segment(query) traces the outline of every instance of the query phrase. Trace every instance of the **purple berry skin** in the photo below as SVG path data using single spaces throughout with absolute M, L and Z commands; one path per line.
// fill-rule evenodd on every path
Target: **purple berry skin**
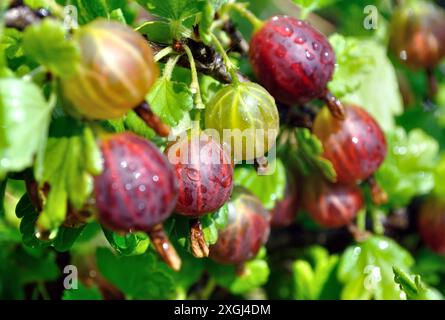
M 131 133 L 121 133 L 105 137 L 101 142 L 101 149 L 104 161 L 104 171 L 95 178 L 95 193 L 99 219 L 102 224 L 117 232 L 141 231 L 150 231 L 153 226 L 161 223 L 169 217 L 176 206 L 178 190 L 177 182 L 172 167 L 164 155 L 159 151 L 155 145 L 148 141 Z
M 260 83 L 278 100 L 288 105 L 303 104 L 315 98 L 325 97 L 327 84 L 332 78 L 335 65 L 335 54 L 326 37 L 306 22 L 289 16 L 275 16 L 268 20 L 253 36 L 250 43 L 249 57 L 255 74 Z

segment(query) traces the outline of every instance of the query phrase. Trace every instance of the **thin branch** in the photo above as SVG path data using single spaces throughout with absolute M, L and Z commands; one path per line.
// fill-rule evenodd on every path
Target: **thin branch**
M 191 39 L 187 39 L 186 44 L 190 49 L 193 55 L 195 62 L 197 72 L 213 77 L 220 82 L 228 84 L 232 82 L 232 79 L 226 68 L 222 57 L 212 48 L 200 42 L 195 41 Z M 148 42 L 155 55 L 166 47 L 148 40 Z M 179 59 L 178 64 L 180 67 L 190 68 L 190 63 L 188 57 L 185 55 Z M 159 61 L 165 63 L 167 60 L 166 56 Z

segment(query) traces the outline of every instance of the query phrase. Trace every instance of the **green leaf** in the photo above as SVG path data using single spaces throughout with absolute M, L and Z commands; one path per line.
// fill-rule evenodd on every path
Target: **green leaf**
M 26 28 L 23 39 L 23 46 L 28 57 L 36 61 L 47 68 L 53 73 L 58 76 L 64 78 L 70 77 L 76 69 L 76 67 L 80 60 L 80 49 L 76 46 L 74 41 L 67 40 L 66 35 L 66 30 L 62 24 L 53 19 L 45 19 L 40 23 Z
M 157 16 L 173 20 L 184 20 L 200 12 L 205 2 L 204 0 L 138 0 L 139 3 L 147 8 L 148 8 L 149 12 Z
M 428 284 L 436 287 L 441 286 L 442 279 L 445 275 L 445 257 L 436 254 L 428 249 L 421 249 L 415 257 L 416 263 L 412 271 L 422 276 L 422 279 Z
M 171 126 L 176 126 L 184 116 L 186 112 L 190 111 L 193 106 L 193 99 L 189 87 L 184 83 L 171 81 L 165 78 L 160 78 L 151 89 L 147 99 L 151 106 L 153 111 L 167 124 Z
M 168 44 L 172 43 L 173 38 L 172 38 L 170 30 L 171 27 L 169 23 L 164 21 L 148 21 L 136 28 L 135 30 L 139 32 L 144 35 L 146 35 L 149 40 L 159 43 Z
M 55 249 L 59 252 L 66 252 L 71 249 L 75 242 L 82 232 L 84 230 L 85 226 L 80 226 L 82 227 L 75 228 L 71 228 L 63 227 L 59 228 L 57 235 L 57 236 L 53 242 L 53 245 Z
M 200 37 L 204 43 L 209 45 L 212 41 L 211 35 L 210 35 L 212 23 L 213 23 L 215 15 L 215 9 L 213 5 L 209 2 L 206 2 L 206 3 L 201 14 L 199 29 Z
M 340 97 L 353 92 L 359 88 L 365 76 L 370 73 L 377 63 L 372 51 L 364 50 L 362 49 L 363 41 L 356 38 L 350 37 L 346 38 L 338 34 L 334 34 L 328 39 L 333 47 L 336 54 L 336 61 L 337 65 L 334 73 L 333 80 L 329 83 L 329 87 L 334 94 Z
M 253 290 L 265 284 L 269 278 L 270 270 L 265 258 L 265 248 L 262 248 L 256 258 L 245 263 L 243 268 L 242 274 L 237 274 L 236 266 L 221 265 L 211 261 L 209 261 L 209 266 L 208 270 L 211 275 L 219 285 L 227 289 L 234 294 L 243 294 Z
M 5 54 L 6 58 L 11 59 L 23 56 L 24 52 L 23 51 L 22 43 L 23 39 L 23 33 L 15 29 L 9 28 L 5 28 L 0 42 L 0 48 Z
M 55 253 L 47 250 L 33 249 L 24 246 L 10 245 L 2 244 L 2 249 L 0 253 L 0 296 L 4 299 L 25 299 L 25 294 L 24 289 L 27 284 L 43 283 L 47 281 L 55 281 L 59 275 L 59 270 L 56 261 Z
M 104 234 L 110 244 L 119 254 L 124 255 L 136 255 L 143 254 L 147 249 L 149 245 L 150 241 L 147 235 L 143 233 L 129 233 L 124 235 L 120 235 L 112 231 L 103 228 Z
M 295 299 L 300 300 L 311 300 L 317 298 L 312 288 L 312 284 L 314 280 L 314 272 L 309 262 L 302 260 L 298 260 L 293 263 L 293 272 L 295 288 Z
M 274 163 L 269 163 L 269 170 L 273 170 L 272 174 L 258 175 L 256 170 L 251 167 L 237 167 L 234 172 L 234 184 L 242 186 L 248 189 L 260 199 L 266 209 L 273 209 L 276 201 L 283 199 L 286 186 L 286 171 L 281 160 L 277 159 Z
M 202 226 L 203 231 L 205 240 L 208 245 L 216 244 L 218 237 L 218 231 L 226 226 L 228 222 L 228 203 L 225 203 L 219 210 L 213 213 L 208 214 L 204 216 L 200 219 Z
M 26 245 L 30 247 L 45 247 L 50 245 L 50 242 L 43 242 L 39 240 L 36 236 L 35 224 L 39 215 L 37 211 L 29 198 L 28 194 L 24 194 L 17 204 L 16 209 L 16 216 L 21 219 L 20 224 L 20 232 L 22 235 L 22 242 Z
M 216 243 L 218 238 L 218 229 L 217 229 L 213 219 L 212 219 L 211 215 L 206 215 L 200 219 L 202 226 L 204 237 L 208 245 L 211 245 Z
M 98 18 L 109 18 L 109 13 L 110 11 L 107 5 L 107 0 L 97 0 L 93 1 L 89 0 L 71 0 L 71 4 L 77 7 L 78 11 L 78 20 L 80 24 L 85 24 L 94 20 Z
M 309 129 L 304 129 L 298 128 L 295 132 L 295 137 L 297 142 L 296 146 L 290 144 L 285 152 L 292 163 L 296 163 L 300 171 L 305 175 L 309 175 L 314 171 L 318 171 L 324 175 L 329 181 L 336 182 L 336 173 L 330 161 L 322 157 L 323 151 L 323 146 L 316 136 L 311 133 Z
M 442 154 L 440 158 L 440 159 L 435 167 L 434 172 L 434 187 L 433 191 L 436 195 L 441 196 L 445 194 L 445 184 L 442 182 L 445 181 L 445 154 Z
M 37 9 L 39 8 L 46 7 L 48 3 L 48 0 L 24 0 L 24 3 L 28 6 L 33 9 Z
M 344 285 L 341 295 L 341 299 L 375 299 L 380 300 L 397 299 L 403 299 L 404 295 L 397 284 L 394 281 L 393 267 L 396 266 L 404 269 L 408 269 L 413 265 L 414 261 L 410 254 L 391 239 L 380 236 L 372 236 L 361 243 L 348 247 L 341 257 L 338 273 L 338 278 Z
M 114 10 L 125 7 L 128 1 L 126 0 L 106 0 L 107 6 L 109 9 L 110 10 Z
M 122 9 L 118 8 L 120 9 L 118 9 L 111 11 L 110 15 L 110 19 L 113 20 L 114 20 L 123 24 L 127 24 L 126 21 L 125 16 L 122 10 Z
M 62 227 L 58 230 L 57 235 L 54 240 L 43 241 L 37 238 L 35 225 L 38 218 L 39 214 L 32 203 L 28 195 L 24 194 L 19 201 L 16 207 L 16 216 L 21 219 L 20 224 L 20 232 L 22 236 L 22 242 L 26 245 L 33 248 L 44 248 L 53 245 L 58 252 L 65 252 L 71 249 L 71 248 L 84 229 L 84 227 L 76 228 L 70 228 Z
M 230 1 L 228 0 L 208 0 L 207 2 L 211 3 L 211 6 L 212 4 L 214 10 L 217 11 L 224 5 L 228 3 Z
M 187 252 L 180 247 L 179 246 L 175 246 L 180 257 L 182 261 L 181 269 L 177 272 L 173 270 L 164 264 L 160 264 L 159 266 L 163 272 L 167 274 L 173 279 L 176 286 L 177 295 L 176 298 L 178 299 L 182 298 L 186 298 L 186 294 L 190 287 L 194 285 L 201 277 L 204 271 L 205 263 L 204 259 L 197 259 Z
M 18 230 L 14 227 L 8 224 L 4 219 L 0 218 L 0 244 L 4 245 L 4 243 L 21 243 L 22 239 L 20 234 Z
M 152 140 L 155 135 L 155 132 L 149 127 L 147 125 L 134 111 L 129 111 L 131 112 L 128 112 L 124 119 L 124 123 L 125 129 L 133 132 L 140 136 L 145 138 L 149 140 Z
M 324 298 L 324 295 L 326 291 L 335 292 L 335 290 L 331 290 L 332 282 L 336 275 L 335 274 L 339 259 L 337 255 L 330 256 L 327 250 L 321 247 L 315 246 L 316 247 L 311 247 L 308 253 L 310 260 L 314 261 L 312 266 L 310 262 L 303 260 L 296 260 L 293 264 L 292 268 L 295 287 L 295 298 L 299 300 L 312 300 Z
M 78 288 L 74 289 L 64 290 L 62 299 L 65 300 L 103 300 L 100 290 L 95 286 L 89 287 L 84 286 L 83 284 L 79 282 L 78 284 Z
M 128 299 L 165 299 L 174 298 L 176 293 L 175 284 L 173 278 L 164 271 L 165 265 L 163 266 L 163 262 L 159 262 L 154 253 L 147 253 L 143 255 L 131 256 L 115 256 L 110 250 L 103 248 L 98 248 L 96 256 L 97 262 L 100 273 L 108 280 L 124 293 Z
M 340 0 L 292 0 L 292 2 L 300 7 L 302 11 L 301 14 L 301 18 L 304 19 L 307 17 L 310 12 L 317 10 L 319 10 L 325 7 L 329 6 Z
M 338 58 L 336 71 L 332 80 L 329 84 L 330 90 L 345 103 L 352 103 L 360 105 L 368 111 L 378 122 L 386 133 L 395 127 L 394 116 L 403 112 L 403 105 L 398 86 L 397 78 L 394 68 L 388 58 L 386 52 L 386 48 L 371 40 L 359 40 L 355 38 L 343 38 L 338 35 L 330 37 L 331 44 L 333 45 L 336 56 Z
M 389 206 L 396 207 L 402 207 L 408 204 L 414 196 L 426 194 L 431 191 L 434 186 L 434 170 L 437 166 L 437 160 L 439 148 L 437 141 L 426 134 L 420 129 L 415 129 L 407 134 L 402 128 L 398 127 L 395 130 L 387 134 L 388 153 L 384 162 L 376 173 L 376 179 L 389 196 Z
M 66 215 L 68 200 L 77 209 L 81 209 L 84 204 L 92 192 L 93 184 L 93 179 L 92 174 L 98 174 L 101 168 L 100 164 L 98 146 L 90 140 L 92 133 L 76 120 L 66 116 L 62 116 L 52 123 L 51 130 L 51 136 L 48 140 L 47 146 L 45 152 L 43 173 L 42 177 L 38 178 L 40 185 L 49 184 L 50 188 L 43 210 L 39 217 L 38 222 L 39 227 L 45 230 L 51 230 L 57 228 L 64 220 Z
M 45 144 L 51 112 L 51 108 L 46 101 L 41 91 L 35 84 L 18 79 L 8 78 L 0 79 L 0 178 L 4 176 L 7 172 L 16 171 L 20 171 L 32 165 L 35 153 Z
M 400 287 L 405 293 L 408 300 L 432 300 L 443 299 L 441 295 L 437 293 L 426 287 L 426 286 L 422 281 L 419 275 L 412 276 L 404 271 L 397 267 L 393 267 L 394 275 L 394 281 L 401 286 Z
M 19 283 L 24 284 L 40 281 L 53 281 L 57 279 L 60 273 L 59 268 L 56 262 L 56 257 L 55 253 L 44 249 L 33 249 L 19 248 L 10 259 L 11 259 L 11 270 L 16 269 L 18 279 L 16 279 Z

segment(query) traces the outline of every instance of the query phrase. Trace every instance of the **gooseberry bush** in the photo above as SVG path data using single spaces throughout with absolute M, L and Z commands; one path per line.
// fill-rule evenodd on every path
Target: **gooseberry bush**
M 0 299 L 442 299 L 445 292 L 445 12 L 441 1 L 340 0 L 312 1 L 232 0 L 3 0 L 0 4 L 0 192 L 3 200 L 0 209 Z

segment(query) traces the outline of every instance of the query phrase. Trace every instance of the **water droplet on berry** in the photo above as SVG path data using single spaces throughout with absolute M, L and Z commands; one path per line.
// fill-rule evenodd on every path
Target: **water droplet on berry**
M 329 52 L 330 51 L 324 51 L 321 56 L 321 60 L 323 64 L 328 63 L 332 62 L 331 61 L 331 56 Z
M 199 181 L 199 171 L 195 169 L 191 168 L 187 168 L 186 171 L 186 175 L 187 173 L 188 178 L 194 181 Z
M 130 183 L 126 183 L 128 184 L 125 184 L 125 190 L 130 191 L 132 189 L 132 185 Z
M 140 185 L 138 189 L 139 189 L 140 192 L 145 192 L 146 190 L 146 186 L 142 184 L 143 185 Z
M 292 35 L 292 31 L 289 27 L 275 26 L 273 29 L 282 36 L 284 37 L 288 37 Z
M 294 39 L 294 42 L 297 44 L 304 44 L 306 41 L 307 40 L 303 37 L 298 37 Z
M 121 161 L 120 164 L 121 168 L 125 168 L 123 169 L 127 168 L 128 164 L 128 162 L 124 160 L 125 161 Z
M 359 139 L 356 137 L 352 137 L 352 141 L 355 145 L 356 144 L 359 142 Z
M 313 42 L 312 45 L 314 50 L 317 51 L 320 47 L 319 43 L 317 42 Z
M 152 179 L 154 182 L 158 182 L 159 181 L 159 177 L 156 175 L 154 175 Z
M 280 58 L 284 58 L 286 55 L 287 51 L 285 47 L 281 45 L 280 45 L 275 49 L 274 53 L 275 52 L 276 57 Z
M 307 49 L 305 54 L 307 59 L 310 61 L 314 59 L 314 55 L 309 51 Z
M 146 206 L 145 202 L 142 202 L 142 201 L 138 203 L 137 208 L 139 211 L 143 211 L 146 207 Z

